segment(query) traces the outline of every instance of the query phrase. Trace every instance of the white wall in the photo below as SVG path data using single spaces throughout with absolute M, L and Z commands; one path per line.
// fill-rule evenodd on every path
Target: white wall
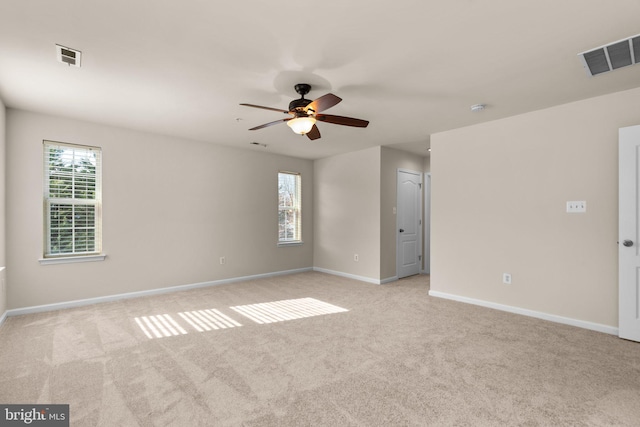
M 469 127 L 432 135 L 431 169 L 432 173 L 432 239 L 431 290 L 506 305 L 603 325 L 617 327 L 617 278 L 618 170 L 617 164 L 618 128 L 640 124 L 640 88 Z M 587 214 L 566 214 L 566 201 L 587 200 Z M 502 284 L 503 272 L 512 273 L 513 285 Z
M 379 146 L 318 160 L 314 164 L 314 267 L 357 276 L 376 281 L 380 279 L 380 174 L 381 150 Z M 358 254 L 360 261 L 354 262 L 354 254 Z
M 7 308 L 6 301 L 6 212 L 6 203 L 5 199 L 6 189 L 6 111 L 5 106 L 0 99 L 0 271 L 0 322 Z
M 9 109 L 7 114 L 7 232 L 9 293 L 7 308 L 11 309 L 273 272 L 313 267 L 313 162 L 255 151 L 236 149 Z M 45 139 L 70 143 L 100 146 L 103 151 L 103 249 L 108 257 L 102 262 L 42 266 L 37 262 L 42 256 L 43 234 L 42 181 L 42 143 Z M 277 248 L 277 173 L 280 169 L 302 173 L 303 197 L 303 246 Z M 220 256 L 226 256 L 226 265 L 219 265 Z

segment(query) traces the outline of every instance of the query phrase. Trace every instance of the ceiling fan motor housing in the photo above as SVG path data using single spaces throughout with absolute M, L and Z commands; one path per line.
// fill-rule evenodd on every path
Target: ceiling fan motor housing
M 291 101 L 289 105 L 289 111 L 296 114 L 296 117 L 305 117 L 309 114 L 305 111 L 305 107 L 310 104 L 313 100 L 308 100 L 303 97 L 308 94 L 311 89 L 311 85 L 304 83 L 299 83 L 294 86 L 296 92 L 301 95 L 301 98 L 296 100 Z
M 312 100 L 305 99 L 301 98 L 302 99 L 297 99 L 290 102 L 289 105 L 289 111 L 291 112 L 295 112 L 301 110 L 303 110 L 306 106 L 312 102 Z

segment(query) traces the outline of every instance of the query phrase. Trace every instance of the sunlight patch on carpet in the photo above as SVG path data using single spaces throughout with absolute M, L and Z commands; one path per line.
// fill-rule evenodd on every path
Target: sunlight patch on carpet
M 208 310 L 203 310 L 184 312 L 177 313 L 181 317 L 195 329 L 199 332 L 243 326 L 241 324 L 232 319 L 215 309 L 206 309 Z
M 174 319 L 171 315 L 167 314 L 135 317 L 134 319 L 141 331 L 150 339 L 178 336 L 188 334 L 187 330 L 202 332 L 239 327 L 243 325 L 216 309 L 205 309 L 189 311 L 177 312 L 178 318 Z M 305 318 L 350 311 L 349 310 L 312 298 L 302 298 L 228 307 L 233 311 L 259 324 L 265 324 Z
M 140 328 L 149 339 L 167 337 L 172 336 L 176 336 L 187 333 L 171 316 L 167 314 L 161 315 L 137 317 L 134 319 Z
M 288 300 L 229 307 L 233 310 L 259 324 L 279 322 L 316 316 L 344 312 L 349 310 L 311 298 L 301 298 Z
M 183 312 L 177 314 L 189 325 L 194 329 L 199 332 L 201 332 L 243 326 L 219 311 L 215 309 L 202 310 Z M 145 335 L 150 339 L 184 335 L 188 333 L 181 325 L 168 314 L 159 315 L 136 317 L 135 321 Z

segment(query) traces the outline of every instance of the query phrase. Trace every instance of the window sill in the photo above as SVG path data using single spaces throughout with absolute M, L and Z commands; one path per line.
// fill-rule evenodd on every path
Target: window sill
M 93 262 L 100 261 L 104 261 L 106 257 L 106 254 L 96 254 L 98 255 L 76 256 L 61 257 L 43 258 L 38 260 L 41 265 L 64 264 L 70 263 Z
M 278 242 L 277 245 L 279 247 L 298 246 L 304 245 L 302 244 L 305 242 L 301 241 L 292 241 L 290 242 Z

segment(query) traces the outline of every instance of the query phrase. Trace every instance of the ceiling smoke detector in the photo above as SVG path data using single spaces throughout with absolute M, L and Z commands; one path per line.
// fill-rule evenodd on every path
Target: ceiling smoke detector
M 81 58 L 82 54 L 80 51 L 59 45 L 56 44 L 56 52 L 58 61 L 66 64 L 70 66 L 81 67 Z
M 486 104 L 474 104 L 476 105 L 472 105 L 470 108 L 472 112 L 478 112 L 482 111 L 486 108 Z
M 621 40 L 578 54 L 588 76 L 593 76 L 627 66 L 635 64 L 640 61 L 640 35 L 637 35 Z

